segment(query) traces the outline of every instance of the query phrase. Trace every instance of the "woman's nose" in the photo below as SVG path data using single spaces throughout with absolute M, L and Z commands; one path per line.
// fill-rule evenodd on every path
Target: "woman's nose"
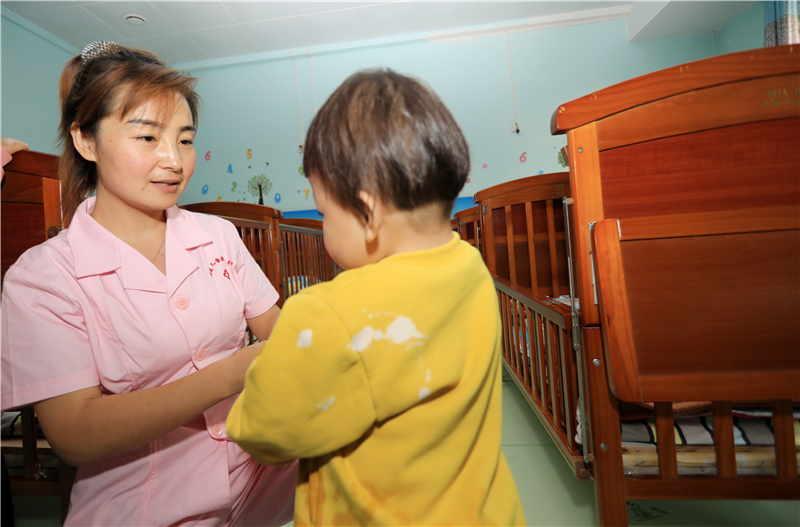
M 164 141 L 161 146 L 160 151 L 162 166 L 169 169 L 176 170 L 180 170 L 182 167 L 182 161 L 180 152 L 177 146 L 168 141 Z

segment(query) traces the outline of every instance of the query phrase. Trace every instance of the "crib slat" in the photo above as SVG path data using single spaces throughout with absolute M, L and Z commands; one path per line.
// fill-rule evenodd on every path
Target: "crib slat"
M 731 401 L 714 401 L 712 405 L 714 428 L 714 434 L 716 457 L 717 477 L 721 479 L 731 479 L 736 477 L 735 450 L 734 446 L 733 423 L 731 412 Z
M 530 278 L 531 282 L 531 289 L 534 293 L 538 293 L 538 281 L 536 260 L 535 237 L 533 219 L 532 203 L 528 201 L 525 204 L 525 208 L 527 227 L 527 242 L 529 257 Z
M 773 420 L 773 430 L 775 441 L 776 465 L 779 479 L 798 479 L 798 471 L 793 423 L 793 410 L 791 400 L 777 400 L 772 402 Z
M 548 403 L 548 397 L 545 368 L 546 367 L 545 354 L 546 347 L 544 345 L 544 335 L 542 325 L 541 315 L 537 313 L 534 316 L 534 326 L 536 337 L 537 353 L 539 380 L 539 390 L 538 395 L 541 401 L 541 406 L 543 410 L 546 410 Z
M 554 417 L 554 426 L 557 426 L 558 420 L 558 404 L 559 400 L 557 390 L 557 376 L 555 371 L 553 346 L 552 329 L 551 321 L 544 319 L 546 339 L 546 344 L 548 367 L 548 380 L 549 394 L 551 406 L 551 413 Z
M 656 402 L 655 405 L 657 444 L 657 449 L 659 461 L 659 474 L 661 479 L 673 479 L 677 477 L 677 461 L 674 428 L 673 411 L 671 402 Z
M 559 325 L 558 330 L 560 349 L 560 355 L 562 394 L 566 439 L 567 444 L 570 448 L 574 448 L 573 442 L 574 440 L 574 410 L 576 406 L 571 396 L 571 389 L 575 383 L 569 381 L 574 378 L 570 376 L 571 372 L 571 368 L 569 368 L 568 349 L 568 342 L 565 342 L 567 331 Z
M 560 296 L 559 285 L 557 254 L 554 214 L 553 204 L 553 200 L 546 200 L 546 206 L 550 254 L 550 267 L 552 286 L 553 289 L 552 294 L 553 298 Z
M 507 237 L 507 244 L 506 242 L 508 256 L 510 279 L 511 283 L 515 286 L 518 285 L 516 273 L 516 266 L 513 236 L 513 225 L 511 213 L 511 206 L 509 205 L 504 207 L 505 214 Z

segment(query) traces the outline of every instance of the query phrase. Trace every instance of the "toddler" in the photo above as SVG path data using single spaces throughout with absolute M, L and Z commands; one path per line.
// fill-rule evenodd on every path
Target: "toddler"
M 452 232 L 448 219 L 454 202 L 466 180 L 469 168 L 468 146 L 452 115 L 433 92 L 416 81 L 391 71 L 378 70 L 356 73 L 339 87 L 316 115 L 307 134 L 304 165 L 323 224 L 325 249 L 346 270 L 329 282 L 310 287 L 289 298 L 270 337 L 248 370 L 245 387 L 227 418 L 227 434 L 263 464 L 277 464 L 300 458 L 294 525 L 525 525 L 525 520 L 514 480 L 501 450 L 501 326 L 496 291 L 479 252 Z

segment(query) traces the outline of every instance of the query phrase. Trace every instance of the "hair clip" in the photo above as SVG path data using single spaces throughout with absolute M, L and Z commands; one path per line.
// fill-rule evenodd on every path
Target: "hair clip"
M 92 60 L 116 48 L 117 46 L 114 42 L 98 41 L 89 44 L 81 51 L 82 65 L 85 65 Z

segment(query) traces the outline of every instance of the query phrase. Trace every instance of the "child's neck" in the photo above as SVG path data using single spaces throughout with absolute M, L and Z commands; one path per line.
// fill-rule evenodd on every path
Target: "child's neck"
M 395 211 L 384 216 L 384 223 L 381 231 L 380 242 L 384 250 L 383 258 L 396 254 L 418 251 L 439 247 L 451 241 L 453 237 L 452 229 L 448 220 L 442 217 L 437 207 L 435 210 Z

